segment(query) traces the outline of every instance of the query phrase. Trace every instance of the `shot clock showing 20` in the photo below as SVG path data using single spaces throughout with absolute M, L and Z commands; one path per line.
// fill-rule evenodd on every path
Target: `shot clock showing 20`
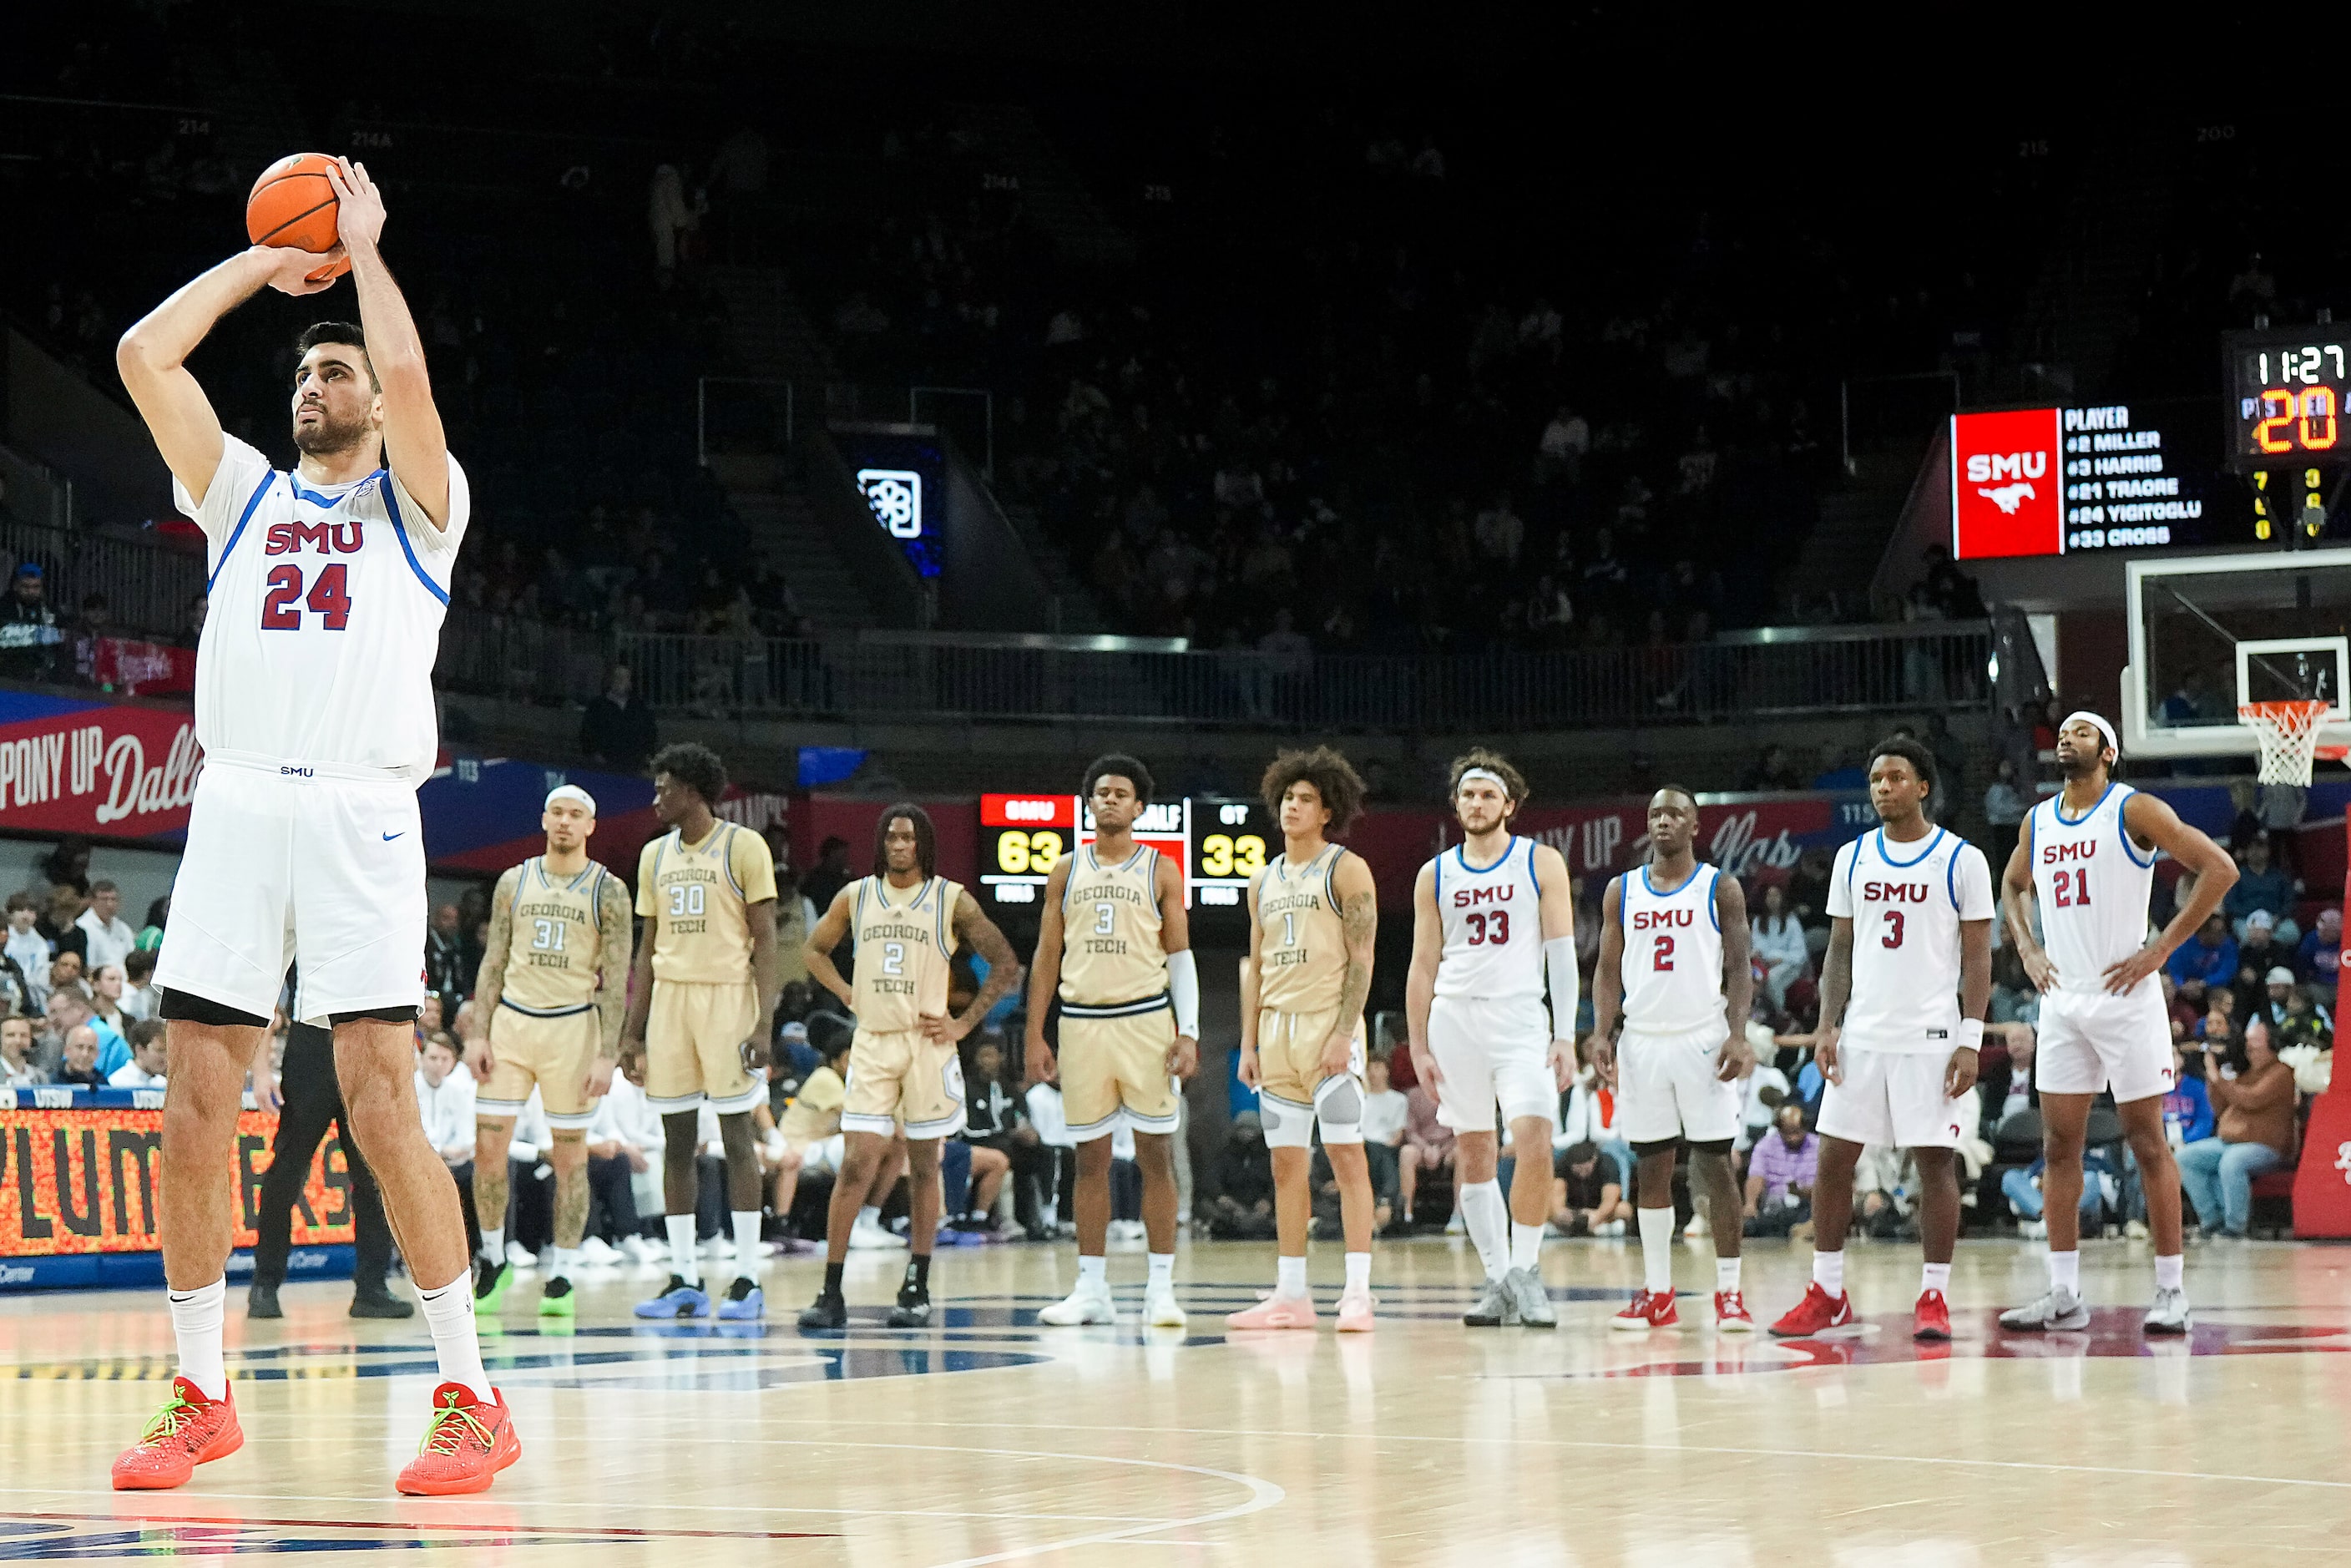
M 2231 332 L 2222 335 L 2224 371 L 2231 425 L 2230 465 L 2238 472 L 2339 465 L 2351 456 L 2351 444 L 2343 440 L 2346 394 L 2351 396 L 2351 333 L 2334 334 L 2328 327 Z

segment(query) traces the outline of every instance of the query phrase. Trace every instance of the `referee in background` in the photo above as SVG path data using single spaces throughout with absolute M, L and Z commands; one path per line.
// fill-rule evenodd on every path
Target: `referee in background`
M 349 1205 L 355 1230 L 354 1296 L 349 1312 L 354 1318 L 406 1319 L 415 1312 L 413 1302 L 392 1293 L 386 1283 L 392 1243 L 378 1186 L 350 1134 L 336 1071 L 332 1032 L 327 1029 L 294 1021 L 288 1028 L 280 1083 L 282 1102 L 270 1166 L 265 1174 L 258 1201 L 253 1278 L 248 1297 L 248 1318 L 275 1319 L 282 1316 L 277 1292 L 287 1274 L 293 1207 L 301 1199 L 311 1161 L 329 1124 L 334 1126 L 350 1171 Z

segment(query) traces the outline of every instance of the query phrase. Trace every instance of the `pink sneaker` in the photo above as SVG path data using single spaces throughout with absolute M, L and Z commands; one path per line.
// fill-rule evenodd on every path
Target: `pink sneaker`
M 1228 1328 L 1238 1330 L 1314 1330 L 1318 1323 L 1318 1314 L 1311 1298 L 1287 1298 L 1273 1296 L 1261 1301 L 1255 1306 L 1228 1315 L 1226 1321 Z
M 1344 1292 L 1339 1300 L 1335 1327 L 1338 1333 L 1371 1333 L 1374 1327 L 1374 1302 L 1368 1291 Z

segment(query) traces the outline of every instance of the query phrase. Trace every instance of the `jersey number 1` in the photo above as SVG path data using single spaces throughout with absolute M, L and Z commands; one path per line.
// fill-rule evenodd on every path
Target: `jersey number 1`
M 321 616 L 324 630 L 340 632 L 348 627 L 352 605 L 347 591 L 347 564 L 336 561 L 322 568 L 305 596 L 302 568 L 292 564 L 278 565 L 267 576 L 268 590 L 259 620 L 262 629 L 299 631 L 302 626 L 302 615 L 298 601 Z

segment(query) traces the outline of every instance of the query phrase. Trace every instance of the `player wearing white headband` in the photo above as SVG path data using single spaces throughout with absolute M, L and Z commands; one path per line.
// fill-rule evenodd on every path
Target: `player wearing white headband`
M 1487 1273 L 1483 1294 L 1463 1321 L 1472 1326 L 1552 1327 L 1557 1322 L 1540 1273 L 1540 1248 L 1551 1203 L 1552 1139 L 1561 1097 L 1574 1074 L 1579 980 L 1573 941 L 1573 909 L 1566 864 L 1558 851 L 1510 834 L 1510 822 L 1528 795 L 1524 778 L 1499 754 L 1477 748 L 1453 761 L 1449 798 L 1464 841 L 1423 865 L 1416 881 L 1414 946 L 1405 996 L 1414 1069 L 1437 1098 L 1440 1121 L 1457 1133 L 1457 1206 Z M 1515 1168 L 1507 1210 L 1499 1183 L 1498 1106 L 1511 1133 Z
M 589 1211 L 585 1132 L 617 1066 L 632 946 L 631 904 L 625 885 L 586 853 L 597 807 L 588 791 L 567 783 L 549 792 L 542 813 L 545 852 L 507 871 L 497 882 L 465 1055 L 479 1087 L 474 1191 L 483 1241 L 474 1272 L 476 1313 L 496 1313 L 508 1281 L 505 1236 L 509 1146 L 517 1122 L 536 1091 L 553 1134 L 549 1157 L 556 1175 L 553 1258 L 538 1306 L 540 1316 L 569 1318 L 577 1312 L 571 1280 Z
M 2144 1183 L 2155 1249 L 2156 1297 L 2144 1325 L 2148 1333 L 2185 1333 L 2191 1325 L 2183 1279 L 2181 1186 L 2162 1119 L 2163 1098 L 2174 1085 L 2169 1022 L 2156 971 L 2212 915 L 2239 874 L 2232 859 L 2203 833 L 2183 823 L 2168 803 L 2111 779 L 2117 749 L 2113 727 L 2095 713 L 2074 712 L 2060 726 L 2054 747 L 2063 789 L 2032 808 L 2005 873 L 2001 894 L 2006 925 L 2026 971 L 2043 995 L 2034 1074 L 2044 1126 L 2044 1192 L 2050 1290 L 2033 1303 L 2001 1315 L 2001 1325 L 2012 1331 L 2076 1330 L 2090 1321 L 2080 1293 L 2078 1239 L 2085 1134 L 2093 1097 L 2110 1088 Z M 2148 936 L 2148 895 L 2158 854 L 2168 852 L 2196 876 L 2194 891 L 2161 933 Z

